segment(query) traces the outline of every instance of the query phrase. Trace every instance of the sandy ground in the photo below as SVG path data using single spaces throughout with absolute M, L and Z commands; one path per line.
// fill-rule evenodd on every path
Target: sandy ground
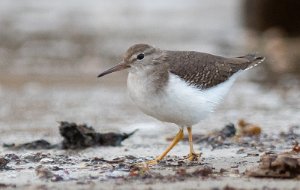
M 3 130 L 0 135 L 1 143 L 22 143 L 42 138 L 54 143 L 60 142 L 61 138 L 58 133 L 56 121 L 67 120 L 92 125 L 99 132 L 130 132 L 138 128 L 138 132 L 124 142 L 122 147 L 98 147 L 77 151 L 51 150 L 21 150 L 15 151 L 0 147 L 1 156 L 9 158 L 8 169 L 0 170 L 0 176 L 1 182 L 11 188 L 15 187 L 24 189 L 41 188 L 62 188 L 129 189 L 146 189 L 150 188 L 161 189 L 171 189 L 175 188 L 186 189 L 207 189 L 231 187 L 249 189 L 258 188 L 297 189 L 300 185 L 299 180 L 285 179 L 264 179 L 250 178 L 244 175 L 245 170 L 257 167 L 261 155 L 268 151 L 280 152 L 290 150 L 294 141 L 274 141 L 268 142 L 263 146 L 256 145 L 255 142 L 264 142 L 264 138 L 259 139 L 251 138 L 244 140 L 253 146 L 247 146 L 233 143 L 229 146 L 221 146 L 214 148 L 210 144 L 195 143 L 196 150 L 203 153 L 201 161 L 194 163 L 188 163 L 181 159 L 188 154 L 188 142 L 182 142 L 172 150 L 166 161 L 150 169 L 144 177 L 132 177 L 128 168 L 124 168 L 121 163 L 131 164 L 151 159 L 160 154 L 168 144 L 167 138 L 172 137 L 177 131 L 176 126 L 159 122 L 141 113 L 128 98 L 123 77 L 110 76 L 105 79 L 85 81 L 77 77 L 72 78 L 74 82 L 61 83 L 56 81 L 68 81 L 59 79 L 48 79 L 36 77 L 34 81 L 7 78 L 2 75 L 2 81 L 14 80 L 15 86 L 2 84 L 1 89 L 1 125 Z M 230 122 L 237 124 L 238 119 L 243 118 L 262 127 L 262 133 L 272 136 L 277 135 L 281 132 L 287 132 L 291 126 L 299 125 L 299 85 L 286 84 L 282 89 L 260 85 L 241 78 L 235 85 L 223 104 L 211 117 L 194 127 L 194 134 L 208 134 L 214 130 L 219 130 Z M 187 173 L 203 169 L 203 167 L 211 167 L 213 173 L 206 177 L 199 175 L 178 176 L 178 172 L 184 169 Z M 56 175 L 58 179 L 48 178 L 38 172 L 39 164 Z M 105 162 L 97 160 L 99 158 L 110 161 L 117 160 L 116 162 Z

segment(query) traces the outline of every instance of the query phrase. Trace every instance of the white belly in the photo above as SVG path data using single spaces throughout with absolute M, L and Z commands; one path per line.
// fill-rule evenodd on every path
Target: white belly
M 207 90 L 200 90 L 192 86 L 187 85 L 181 78 L 173 74 L 170 75 L 166 88 L 156 94 L 151 87 L 151 83 L 147 79 L 147 77 L 133 73 L 129 73 L 127 83 L 129 94 L 132 100 L 144 113 L 164 122 L 174 123 L 181 126 L 191 126 L 199 122 L 207 117 L 212 112 L 225 96 L 236 77 L 235 76 L 225 82 Z

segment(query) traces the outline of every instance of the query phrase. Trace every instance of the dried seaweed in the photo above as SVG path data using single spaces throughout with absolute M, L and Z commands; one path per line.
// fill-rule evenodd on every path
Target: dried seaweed
M 287 152 L 279 154 L 266 154 L 261 156 L 259 167 L 256 167 L 246 172 L 246 175 L 253 177 L 261 177 L 282 178 L 294 178 L 300 176 L 300 154 L 299 152 L 291 151 L 292 152 Z
M 58 144 L 52 144 L 47 141 L 43 139 L 33 141 L 17 145 L 15 143 L 9 144 L 3 144 L 3 148 L 4 147 L 17 150 L 20 149 L 29 149 L 33 150 L 42 149 L 51 149 L 55 148 L 70 149 L 81 149 L 94 146 L 120 146 L 122 141 L 128 138 L 136 132 L 136 131 L 129 133 L 111 133 L 113 132 L 107 133 L 99 133 L 95 131 L 92 127 L 85 124 L 77 124 L 72 122 L 68 122 L 62 121 L 64 122 L 60 122 L 59 129 L 60 134 L 63 138 L 62 142 Z

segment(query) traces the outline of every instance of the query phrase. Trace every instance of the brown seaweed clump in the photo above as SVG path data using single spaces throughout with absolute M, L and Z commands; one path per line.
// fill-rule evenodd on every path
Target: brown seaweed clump
M 241 118 L 238 122 L 238 128 L 239 126 L 237 136 L 257 136 L 261 134 L 261 127 L 255 124 L 249 123 L 242 119 Z
M 96 132 L 93 128 L 88 126 L 85 124 L 81 124 L 77 125 L 76 123 L 62 122 L 60 122 L 59 130 L 62 137 L 64 138 L 62 142 L 62 148 L 65 149 L 73 149 L 84 148 L 94 146 L 120 146 L 122 141 L 126 139 L 136 132 L 128 133 L 130 134 L 124 133 L 121 134 L 109 132 L 111 133 L 100 133 Z
M 16 145 L 15 143 L 2 145 L 7 148 L 15 149 L 29 149 L 33 150 L 42 149 L 51 149 L 55 148 L 70 149 L 81 149 L 94 146 L 120 146 L 122 141 L 128 138 L 136 132 L 127 133 L 115 133 L 111 132 L 107 133 L 100 133 L 95 131 L 94 128 L 85 124 L 78 124 L 71 122 L 61 121 L 63 122 L 59 122 L 59 131 L 63 139 L 61 143 L 56 144 L 52 144 L 47 141 L 43 139 Z
M 256 167 L 250 170 L 246 171 L 246 175 L 253 177 L 260 177 L 281 178 L 293 178 L 300 177 L 300 153 L 296 151 L 292 150 L 292 151 L 279 154 L 265 154 L 261 156 L 259 167 Z
M 6 169 L 7 167 L 8 162 L 9 164 L 9 160 L 5 159 L 7 158 L 0 157 L 0 171 L 2 169 Z

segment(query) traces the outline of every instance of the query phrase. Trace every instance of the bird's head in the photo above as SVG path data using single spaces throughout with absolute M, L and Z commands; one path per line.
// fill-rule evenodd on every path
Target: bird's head
M 135 44 L 128 49 L 124 55 L 123 59 L 120 63 L 113 67 L 105 71 L 98 75 L 98 78 L 111 73 L 129 68 L 134 69 L 144 68 L 148 66 L 154 65 L 158 63 L 157 58 L 159 58 L 161 54 L 161 50 L 158 49 L 151 46 L 147 44 Z

